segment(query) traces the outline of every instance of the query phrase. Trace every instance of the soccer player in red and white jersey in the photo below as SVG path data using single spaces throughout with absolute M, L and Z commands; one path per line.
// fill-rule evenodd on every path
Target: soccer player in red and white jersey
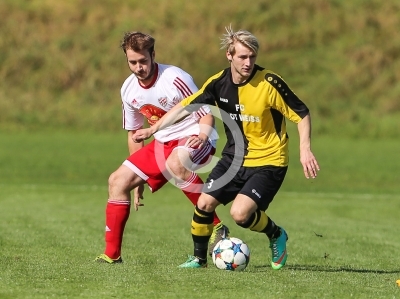
M 137 130 L 142 128 L 146 119 L 151 126 L 169 110 L 185 98 L 198 90 L 191 76 L 180 68 L 155 62 L 154 38 L 147 34 L 139 32 L 130 32 L 125 34 L 121 46 L 126 56 L 128 65 L 132 73 L 124 82 L 121 89 L 123 116 L 123 128 L 128 131 L 128 146 L 130 155 L 117 170 L 109 176 L 109 196 L 106 208 L 106 225 L 105 238 L 106 246 L 103 254 L 98 256 L 95 261 L 113 264 L 122 262 L 121 251 L 124 228 L 130 214 L 131 196 L 131 191 L 134 191 L 134 207 L 136 211 L 143 205 L 140 200 L 143 199 L 144 184 L 147 183 L 151 191 L 155 192 L 172 179 L 195 206 L 201 193 L 203 180 L 193 171 L 209 162 L 215 151 L 216 141 L 218 136 L 214 128 L 214 119 L 208 106 L 204 106 L 181 121 L 162 130 L 154 135 L 154 140 L 145 146 L 143 142 L 135 143 L 131 137 Z M 214 212 L 214 224 L 213 237 L 208 244 L 209 252 L 220 239 L 228 235 L 229 230 Z

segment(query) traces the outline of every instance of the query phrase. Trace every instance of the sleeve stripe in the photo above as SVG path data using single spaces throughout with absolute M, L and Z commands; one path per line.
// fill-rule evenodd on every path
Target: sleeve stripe
M 197 112 L 197 114 L 200 118 L 208 114 L 202 106 Z
M 122 106 L 122 112 L 123 116 L 122 114 L 123 122 L 123 129 L 127 128 L 126 127 L 126 123 L 125 110 L 123 103 Z
M 173 83 L 182 93 L 185 97 L 191 96 L 192 92 L 190 89 L 183 80 L 178 77 L 175 79 Z

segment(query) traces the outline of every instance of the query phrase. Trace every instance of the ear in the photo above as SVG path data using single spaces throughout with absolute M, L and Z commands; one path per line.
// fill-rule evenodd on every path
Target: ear
M 226 55 L 226 56 L 229 62 L 232 62 L 232 56 L 227 50 Z

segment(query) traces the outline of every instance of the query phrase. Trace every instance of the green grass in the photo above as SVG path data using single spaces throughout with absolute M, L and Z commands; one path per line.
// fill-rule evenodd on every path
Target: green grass
M 394 284 L 400 277 L 400 242 L 398 212 L 400 208 L 399 187 L 396 180 L 398 167 L 395 150 L 385 151 L 385 155 L 375 155 L 374 142 L 364 141 L 355 142 L 324 139 L 314 141 L 315 152 L 319 157 L 323 169 L 314 184 L 303 178 L 296 159 L 296 143 L 292 143 L 292 161 L 287 180 L 269 209 L 269 215 L 289 232 L 287 267 L 279 271 L 273 271 L 268 265 L 269 254 L 264 236 L 237 227 L 229 217 L 229 207 L 219 207 L 217 211 L 231 230 L 232 234 L 246 241 L 252 252 L 250 264 L 244 273 L 223 272 L 210 265 L 208 269 L 192 270 L 175 268 L 191 253 L 190 222 L 193 207 L 176 188 L 169 186 L 153 195 L 146 189 L 144 204 L 139 212 L 132 211 L 126 230 L 123 247 L 124 265 L 100 265 L 93 263 L 93 258 L 104 250 L 104 211 L 107 198 L 107 176 L 126 156 L 125 134 L 92 134 L 63 132 L 43 135 L 36 134 L 0 135 L 0 298 L 225 298 L 229 297 L 242 298 L 400 298 L 400 288 Z M 379 144 L 381 148 L 389 149 L 395 144 L 388 140 Z M 386 178 L 386 190 L 376 187 Z M 370 165 L 375 170 L 370 174 L 366 165 Z M 343 155 L 347 148 L 352 149 L 348 155 Z

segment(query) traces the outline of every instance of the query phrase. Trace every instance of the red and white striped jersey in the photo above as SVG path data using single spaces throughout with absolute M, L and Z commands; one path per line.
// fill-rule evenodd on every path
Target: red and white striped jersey
M 123 116 L 123 128 L 126 130 L 136 130 L 142 127 L 146 118 L 150 126 L 158 121 L 164 114 L 178 103 L 198 90 L 191 76 L 180 68 L 170 65 L 160 64 L 156 63 L 156 69 L 152 83 L 145 87 L 141 86 L 135 75 L 131 74 L 124 82 L 121 89 L 121 93 Z M 204 106 L 181 121 L 155 133 L 154 138 L 161 142 L 165 142 L 176 139 L 180 139 L 192 135 L 199 135 L 199 127 L 198 122 L 201 117 L 212 112 L 208 106 Z M 210 139 L 215 147 L 218 136 L 214 129 Z

